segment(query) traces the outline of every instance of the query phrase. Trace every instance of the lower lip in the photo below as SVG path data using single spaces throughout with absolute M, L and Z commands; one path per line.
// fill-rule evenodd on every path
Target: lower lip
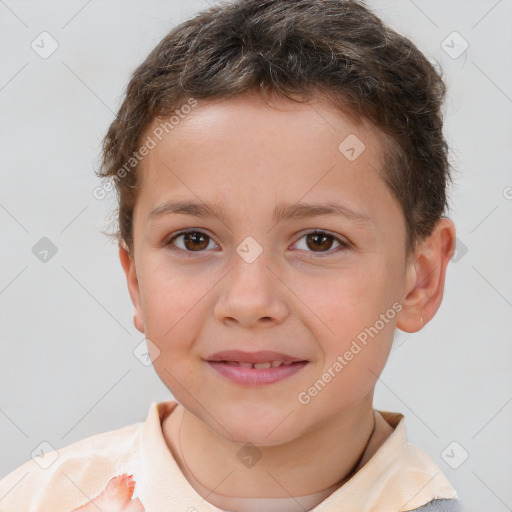
M 222 375 L 229 380 L 238 384 L 256 386 L 275 383 L 297 373 L 309 363 L 307 361 L 295 362 L 290 365 L 271 368 L 263 368 L 259 369 L 233 365 L 221 362 L 207 361 L 208 364 Z

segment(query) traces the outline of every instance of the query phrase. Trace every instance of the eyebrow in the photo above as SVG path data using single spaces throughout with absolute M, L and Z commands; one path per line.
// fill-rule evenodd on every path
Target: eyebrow
M 373 227 L 374 223 L 372 219 L 366 215 L 355 211 L 342 204 L 333 202 L 329 202 L 322 204 L 310 204 L 306 203 L 288 204 L 281 204 L 276 206 L 273 215 L 273 219 L 275 223 L 296 218 L 305 218 L 323 216 L 341 216 L 367 227 Z M 180 201 L 173 201 L 172 200 L 159 205 L 149 212 L 147 218 L 147 222 L 164 215 L 177 214 L 188 215 L 202 218 L 213 217 L 224 219 L 224 214 L 220 204 L 209 205 L 205 203 L 196 203 L 188 200 Z

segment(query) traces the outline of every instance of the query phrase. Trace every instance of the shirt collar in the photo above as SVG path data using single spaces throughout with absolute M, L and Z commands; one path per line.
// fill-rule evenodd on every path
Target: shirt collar
M 394 428 L 393 432 L 376 452 L 354 476 L 314 508 L 313 512 L 351 512 L 355 510 L 367 510 L 373 512 L 387 512 L 392 509 L 397 510 L 412 510 L 421 506 L 434 499 L 457 499 L 457 493 L 436 464 L 426 453 L 407 441 L 405 429 L 405 422 L 403 414 L 385 411 L 376 411 Z M 225 512 L 204 500 L 187 481 L 168 447 L 163 435 L 161 421 L 177 407 L 177 402 L 170 400 L 151 404 L 147 418 L 142 427 L 140 438 L 140 473 L 136 472 L 137 493 L 147 510 L 154 512 L 166 512 L 171 502 L 176 510 L 181 506 L 183 511 L 201 512 Z

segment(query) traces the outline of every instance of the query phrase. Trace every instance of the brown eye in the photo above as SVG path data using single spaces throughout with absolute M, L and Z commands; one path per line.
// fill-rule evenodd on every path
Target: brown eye
M 206 249 L 209 244 L 208 240 L 209 238 L 208 236 L 201 233 L 195 232 L 190 233 L 186 233 L 183 239 L 185 247 L 189 250 L 194 250 L 192 251 Z
M 329 250 L 332 246 L 335 237 L 321 233 L 313 233 L 306 236 L 306 243 L 309 249 L 316 250 L 324 251 L 322 250 Z
M 173 250 L 184 252 L 200 252 L 207 249 L 210 243 L 211 239 L 208 235 L 202 232 L 198 231 L 189 231 L 180 233 L 171 239 L 166 245 L 173 246 Z M 181 239 L 182 240 L 179 244 L 174 242 Z
M 327 232 L 321 231 L 314 231 L 305 234 L 296 244 L 300 249 L 310 253 L 317 253 L 316 256 L 326 256 L 341 251 L 350 247 L 349 243 Z M 339 244 L 332 249 L 333 243 Z M 304 239 L 305 243 L 302 242 Z

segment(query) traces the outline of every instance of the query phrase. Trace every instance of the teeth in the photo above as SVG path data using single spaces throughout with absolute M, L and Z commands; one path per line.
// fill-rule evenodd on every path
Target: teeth
M 293 363 L 290 361 L 283 361 L 276 360 L 262 363 L 238 362 L 236 361 L 224 361 L 224 363 L 233 366 L 239 366 L 247 368 L 262 369 L 274 368 L 281 366 L 289 366 Z
M 254 365 L 253 365 L 255 369 L 266 369 L 271 367 L 271 363 L 269 362 L 265 362 L 267 363 L 254 363 Z

